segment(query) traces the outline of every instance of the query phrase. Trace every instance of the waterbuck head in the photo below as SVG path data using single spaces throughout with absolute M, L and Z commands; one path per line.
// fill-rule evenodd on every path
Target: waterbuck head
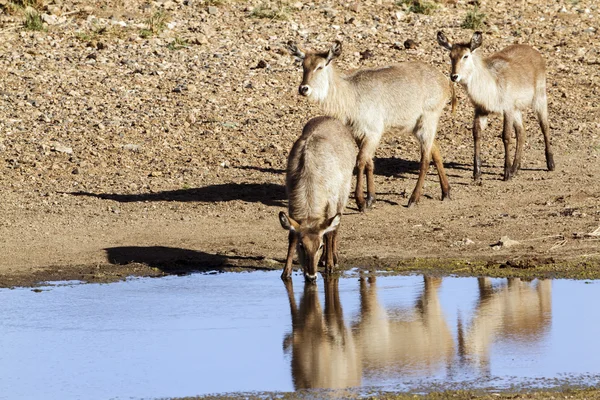
M 318 263 L 323 252 L 324 242 L 324 235 L 338 228 L 341 218 L 341 214 L 337 214 L 333 217 L 319 222 L 315 221 L 307 223 L 301 224 L 290 217 L 282 211 L 279 215 L 279 220 L 283 228 L 289 231 L 296 236 L 296 248 L 299 260 L 304 272 L 305 279 L 309 281 L 314 281 L 317 276 Z
M 475 32 L 472 37 L 470 43 L 460 43 L 450 44 L 443 32 L 439 31 L 437 34 L 437 40 L 439 45 L 450 51 L 451 65 L 452 65 L 450 78 L 454 82 L 460 83 L 464 85 L 468 82 L 475 66 L 474 65 L 472 54 L 475 50 L 481 46 L 482 42 L 482 32 Z
M 329 50 L 322 52 L 305 51 L 301 49 L 294 43 L 290 41 L 287 45 L 291 54 L 301 59 L 303 68 L 303 80 L 298 90 L 300 95 L 307 97 L 313 101 L 322 101 L 326 98 L 331 82 L 331 62 L 341 54 L 342 50 L 342 42 L 336 41 Z

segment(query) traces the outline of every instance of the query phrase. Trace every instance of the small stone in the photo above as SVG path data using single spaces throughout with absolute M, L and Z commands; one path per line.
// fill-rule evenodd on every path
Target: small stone
M 208 14 L 212 15 L 216 15 L 218 12 L 218 8 L 214 6 L 210 6 L 207 8 Z
M 358 53 L 360 54 L 360 60 L 366 60 L 373 57 L 374 54 L 373 53 L 371 50 L 367 49 L 362 52 Z
M 137 144 L 127 144 L 122 147 L 125 151 L 126 150 L 134 152 L 138 152 L 141 150 L 141 146 Z
M 60 22 L 58 22 L 58 17 L 55 15 L 53 15 L 44 13 L 40 15 L 42 20 L 43 21 L 49 25 L 56 25 Z
M 297 10 L 301 10 L 303 7 L 303 3 L 299 1 L 292 4 L 292 7 Z
M 53 142 L 52 144 L 51 142 L 51 150 L 57 152 L 68 154 L 73 154 L 73 152 L 72 148 L 65 146 L 57 142 Z
M 58 16 L 62 15 L 62 11 L 60 7 L 56 5 L 48 5 L 46 8 L 49 13 L 53 15 Z
M 264 69 L 269 67 L 269 64 L 264 60 L 260 60 L 255 67 L 251 68 L 254 69 Z
M 500 248 L 507 248 L 512 247 L 520 244 L 521 243 L 517 241 L 509 238 L 508 236 L 502 236 L 499 242 L 492 244 L 491 247 L 495 250 L 499 249 Z
M 418 45 L 418 43 L 411 39 L 407 39 L 404 43 L 405 50 L 406 49 L 417 49 Z
M 148 175 L 151 177 L 158 177 L 162 176 L 162 172 L 160 171 L 153 171 Z

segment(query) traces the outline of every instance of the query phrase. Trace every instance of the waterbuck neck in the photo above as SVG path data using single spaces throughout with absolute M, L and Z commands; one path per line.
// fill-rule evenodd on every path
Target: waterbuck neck
M 479 54 L 472 53 L 474 68 L 472 73 L 465 85 L 469 96 L 472 102 L 479 107 L 491 112 L 500 112 L 502 111 L 500 103 L 498 84 L 496 77 L 488 67 L 484 59 L 483 60 Z
M 329 78 L 329 85 L 327 95 L 319 101 L 323 107 L 326 114 L 336 118 L 347 124 L 351 122 L 353 113 L 352 111 L 356 109 L 357 96 L 355 88 L 347 78 L 339 74 L 333 63 L 328 70 Z

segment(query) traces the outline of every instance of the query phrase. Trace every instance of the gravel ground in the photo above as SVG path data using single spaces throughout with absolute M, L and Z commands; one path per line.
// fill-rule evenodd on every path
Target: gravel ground
M 423 60 L 448 74 L 449 56 L 435 41 L 435 33 L 442 28 L 449 38 L 468 40 L 474 31 L 460 27 L 474 5 L 463 1 L 439 3 L 430 15 L 419 14 L 396 2 L 174 1 L 57 1 L 37 5 L 45 22 L 43 31 L 28 31 L 23 25 L 24 11 L 3 0 L 0 24 L 0 272 L 5 282 L 16 276 L 43 277 L 44 271 L 52 271 L 54 279 L 84 270 L 96 275 L 117 268 L 126 274 L 129 261 L 151 266 L 171 261 L 217 266 L 227 264 L 281 269 L 288 237 L 278 224 L 277 213 L 285 207 L 284 174 L 287 153 L 306 121 L 321 111 L 296 93 L 301 77 L 300 65 L 284 49 L 290 39 L 310 48 L 327 48 L 335 38 L 343 41 L 344 51 L 336 65 L 343 70 L 381 66 L 409 60 Z M 376 155 L 377 204 L 366 214 L 357 213 L 352 199 L 341 226 L 342 260 L 407 260 L 420 258 L 510 261 L 537 259 L 548 261 L 594 261 L 600 259 L 600 237 L 592 234 L 600 225 L 600 86 L 600 10 L 595 1 L 480 1 L 479 11 L 486 14 L 482 52 L 487 54 L 513 43 L 528 43 L 539 50 L 547 61 L 551 132 L 557 167 L 555 172 L 546 172 L 542 136 L 531 111 L 525 115 L 527 135 L 522 172 L 510 182 L 502 182 L 503 151 L 500 116 L 492 118 L 483 138 L 483 185 L 472 184 L 472 107 L 463 88 L 457 88 L 459 103 L 456 115 L 447 110 L 440 123 L 438 138 L 452 189 L 453 201 L 441 203 L 436 171 L 431 168 L 419 206 L 405 209 L 418 172 L 418 144 L 410 133 L 392 130 L 385 134 Z M 403 44 L 408 38 L 416 43 L 408 50 Z

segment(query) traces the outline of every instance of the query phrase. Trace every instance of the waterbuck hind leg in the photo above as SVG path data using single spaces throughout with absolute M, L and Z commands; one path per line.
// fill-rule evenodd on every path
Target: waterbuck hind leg
M 536 105 L 536 112 L 538 121 L 544 138 L 545 148 L 545 153 L 547 168 L 550 172 L 555 170 L 555 165 L 552 151 L 549 133 L 549 129 L 548 114 L 547 109 L 546 96 L 544 95 L 542 100 Z
M 521 166 L 521 161 L 524 143 L 526 140 L 526 133 L 524 129 L 520 113 L 515 114 L 515 119 L 513 125 L 515 131 L 516 141 L 516 148 L 513 163 L 511 169 L 511 176 L 515 176 L 518 172 Z
M 512 177 L 511 169 L 510 152 L 510 138 L 512 133 L 513 123 L 513 118 L 511 114 L 504 112 L 504 123 L 502 137 L 504 146 L 505 154 L 504 171 L 503 180 L 506 181 L 510 180 Z
M 375 202 L 375 195 L 374 172 L 374 163 L 372 158 L 369 158 L 366 164 L 367 189 L 366 207 L 371 208 Z
M 293 258 L 297 241 L 297 235 L 290 231 L 288 235 L 288 248 L 286 261 L 281 277 L 282 280 L 287 280 L 291 277 L 292 269 Z
M 366 202 L 364 196 L 364 184 L 365 162 L 359 157 L 357 164 L 357 175 L 355 193 L 355 197 L 357 206 L 360 212 L 364 212 L 366 209 Z
M 412 193 L 408 203 L 409 208 L 416 204 L 420 199 L 426 175 L 429 168 L 430 160 L 430 156 L 431 152 L 426 150 L 422 148 L 421 154 L 421 158 L 419 176 L 414 190 Z
M 434 142 L 432 149 L 432 157 L 436 168 L 438 172 L 439 179 L 442 192 L 442 201 L 446 200 L 450 200 L 450 188 L 443 164 L 443 160 L 437 143 Z

